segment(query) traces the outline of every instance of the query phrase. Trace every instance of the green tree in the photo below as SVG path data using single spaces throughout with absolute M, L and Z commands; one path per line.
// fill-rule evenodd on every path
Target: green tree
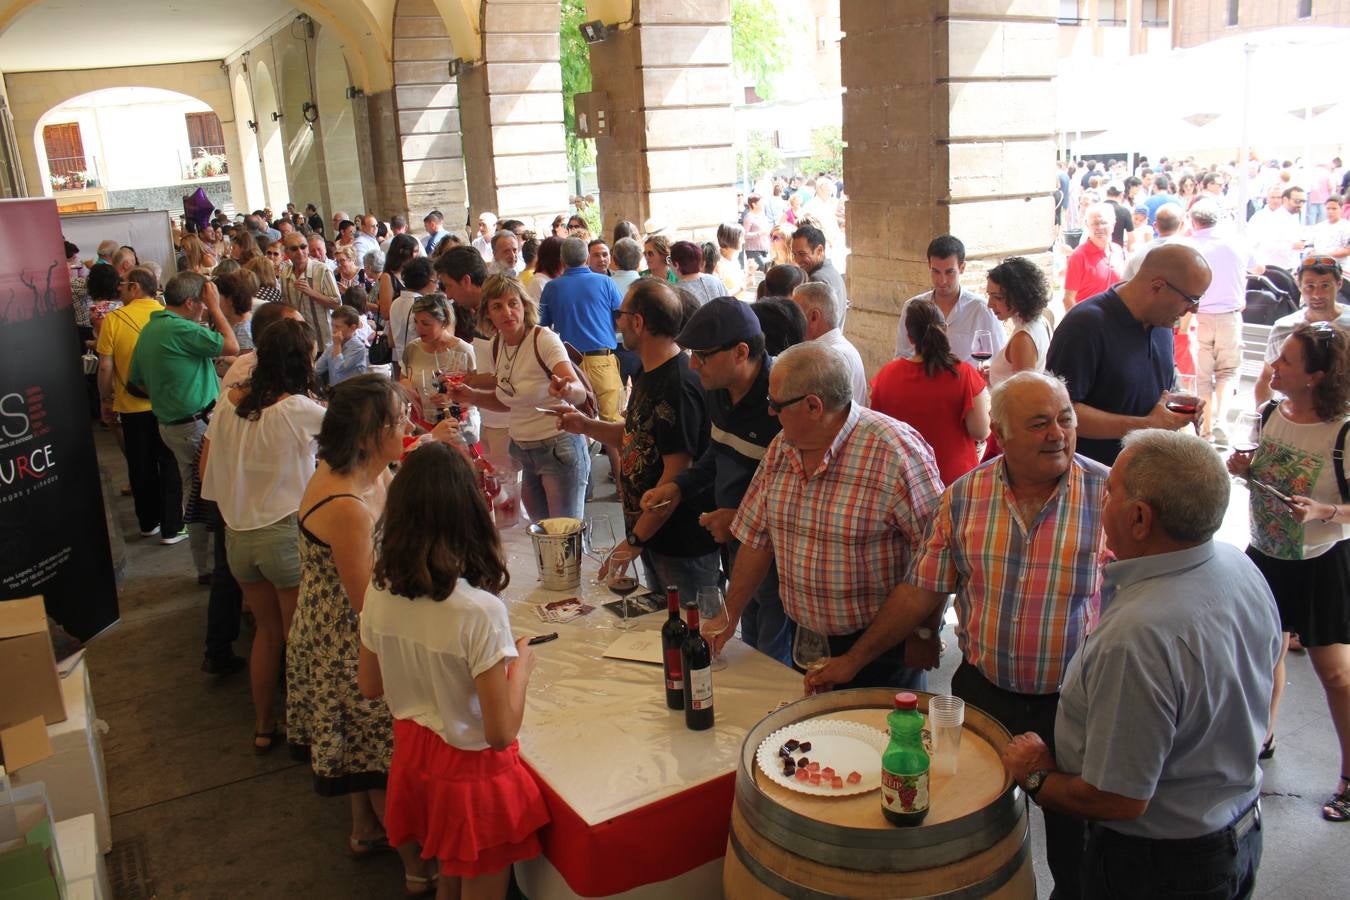
M 596 157 L 594 140 L 579 138 L 576 134 L 576 120 L 574 98 L 577 93 L 587 93 L 593 88 L 588 47 L 578 28 L 586 19 L 585 0 L 561 0 L 560 59 L 565 122 L 566 151 L 569 167 L 573 173 L 576 192 L 581 193 L 581 172 L 584 167 L 594 163 Z
M 756 93 L 766 100 L 774 100 L 776 76 L 787 69 L 791 61 L 790 53 L 786 39 L 786 19 L 775 0 L 731 0 L 732 57 L 734 66 L 739 73 L 754 80 Z
M 840 128 L 835 125 L 812 130 L 812 140 L 813 156 L 802 161 L 799 167 L 800 171 L 813 175 L 818 172 L 843 173 L 843 142 Z
M 759 131 L 751 131 L 747 136 L 746 145 L 737 148 L 737 173 L 747 173 L 752 184 L 763 174 L 775 171 L 784 164 L 782 154 L 773 144 L 768 135 Z

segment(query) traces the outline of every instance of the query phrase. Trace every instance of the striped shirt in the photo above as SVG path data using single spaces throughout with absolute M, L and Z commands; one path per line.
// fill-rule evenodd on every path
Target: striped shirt
M 1085 457 L 1076 454 L 1068 473 L 1028 527 L 1016 504 L 1001 457 L 975 469 L 947 488 L 923 549 L 907 580 L 918 587 L 941 593 L 956 592 L 957 631 L 963 658 L 1001 689 L 1026 694 L 1057 694 L 1070 661 L 1097 620 L 1105 541 L 1101 519 L 1108 469 Z
M 941 495 L 942 483 L 930 448 L 916 430 L 889 417 L 853 404 L 846 420 L 814 472 L 805 473 L 800 452 L 780 434 L 772 442 L 743 499 L 732 526 L 732 534 L 745 545 L 774 551 L 784 609 L 791 620 L 825 635 L 848 635 L 868 628 L 890 591 L 902 581 Z

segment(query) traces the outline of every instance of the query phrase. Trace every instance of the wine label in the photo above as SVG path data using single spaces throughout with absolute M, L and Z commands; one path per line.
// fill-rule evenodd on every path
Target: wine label
M 690 695 L 688 701 L 692 710 L 712 709 L 713 704 L 713 696 L 711 668 L 702 668 L 690 670 Z
M 917 774 L 896 774 L 883 769 L 881 780 L 882 801 L 885 808 L 897 813 L 915 813 L 927 810 L 929 806 L 929 775 L 927 771 Z
M 683 690 L 681 653 L 679 648 L 665 649 L 666 677 L 666 687 L 671 690 Z

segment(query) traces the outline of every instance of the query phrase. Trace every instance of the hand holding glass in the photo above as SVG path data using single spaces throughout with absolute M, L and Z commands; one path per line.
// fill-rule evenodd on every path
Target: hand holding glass
M 730 628 L 730 621 L 721 589 L 715 586 L 698 588 L 697 601 L 700 619 L 700 631 L 708 638 L 715 638 Z M 717 648 L 714 652 L 711 668 L 716 671 L 726 668 L 726 662 Z M 712 646 L 717 647 L 717 641 L 711 640 Z
M 991 331 L 981 329 L 975 332 L 971 343 L 971 358 L 981 365 L 987 363 L 995 353 Z
M 628 617 L 628 597 L 638 589 L 640 584 L 637 574 L 637 558 L 627 552 L 615 552 L 610 555 L 606 561 L 605 583 L 610 591 L 620 597 L 621 617 L 616 623 L 616 627 L 626 631 L 635 625 Z
M 823 668 L 830 661 L 831 655 L 828 639 L 825 635 L 802 626 L 798 624 L 793 641 L 792 654 L 794 664 L 808 675 Z M 826 689 L 815 688 L 812 693 L 822 692 Z

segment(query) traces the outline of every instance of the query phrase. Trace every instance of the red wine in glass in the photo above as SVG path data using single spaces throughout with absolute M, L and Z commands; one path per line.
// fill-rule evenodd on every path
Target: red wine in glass
M 1256 442 L 1246 441 L 1234 441 L 1232 445 L 1233 451 L 1240 453 L 1252 453 L 1257 449 L 1258 445 Z
M 1194 397 L 1183 395 L 1171 395 L 1167 400 L 1165 405 L 1168 410 L 1183 415 L 1194 415 L 1198 407 L 1198 399 Z
M 621 576 L 609 579 L 607 583 L 609 590 L 613 593 L 622 597 L 626 597 L 634 592 L 638 589 L 639 583 L 638 578 L 631 576 Z
M 992 357 L 992 353 L 984 351 L 976 351 L 971 353 L 971 358 L 980 363 L 988 362 Z

